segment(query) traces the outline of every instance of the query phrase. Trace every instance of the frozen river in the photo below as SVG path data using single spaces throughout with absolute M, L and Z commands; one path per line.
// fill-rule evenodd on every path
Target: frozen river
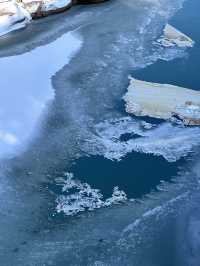
M 86 265 L 160 266 L 199 266 L 200 257 L 199 252 L 200 245 L 199 184 L 200 164 L 199 159 L 200 131 L 199 127 L 189 128 L 152 119 L 137 119 L 126 114 L 122 98 L 126 91 L 129 82 L 128 75 L 154 82 L 170 83 L 195 89 L 199 87 L 200 81 L 198 72 L 200 48 L 198 11 L 200 7 L 198 0 L 112 0 L 99 5 L 76 7 L 65 13 L 35 21 L 26 29 L 8 35 L 0 40 L 0 236 L 0 261 L 2 266 Z M 193 49 L 165 48 L 155 43 L 168 21 L 193 38 L 196 44 Z

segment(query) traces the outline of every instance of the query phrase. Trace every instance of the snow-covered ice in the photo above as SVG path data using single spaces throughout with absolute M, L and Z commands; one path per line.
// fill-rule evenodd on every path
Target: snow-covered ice
M 131 114 L 138 116 L 147 116 L 164 119 L 172 119 L 177 116 L 186 125 L 200 125 L 200 92 L 193 90 L 180 87 L 168 84 L 161 84 L 143 81 L 131 78 L 129 87 L 127 92 L 123 98 L 126 104 L 126 111 Z

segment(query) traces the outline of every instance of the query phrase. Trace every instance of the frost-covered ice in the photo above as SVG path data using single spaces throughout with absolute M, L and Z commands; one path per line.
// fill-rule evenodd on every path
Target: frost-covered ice
M 100 123 L 96 126 L 96 135 L 93 135 L 93 140 L 91 137 L 91 145 L 96 148 L 96 153 L 102 155 L 111 160 L 120 160 L 129 153 L 133 151 L 162 156 L 167 160 L 171 162 L 178 160 L 182 157 L 186 156 L 196 148 L 200 143 L 200 128 L 187 128 L 181 125 L 175 125 L 168 123 L 163 123 L 160 125 L 153 125 L 142 121 L 134 120 L 131 116 L 117 119 L 110 120 Z M 126 141 L 122 141 L 121 138 L 124 134 L 132 134 L 132 138 Z M 138 136 L 135 139 L 134 135 Z
M 114 204 L 124 203 L 127 199 L 125 192 L 121 191 L 118 187 L 114 187 L 113 192 L 111 197 L 105 200 L 104 201 L 103 196 L 98 189 L 91 188 L 90 184 L 79 182 L 81 181 L 74 179 L 73 173 L 66 173 L 65 178 L 57 179 L 57 184 L 62 185 L 62 191 L 63 195 L 60 195 L 57 199 L 57 205 L 56 209 L 58 213 L 62 212 L 66 215 L 74 215 L 78 213 L 86 210 L 90 211 L 104 207 L 108 207 Z
M 139 224 L 144 222 L 144 219 L 151 218 L 149 217 L 155 216 L 157 220 L 159 217 L 159 216 L 163 215 L 167 208 L 171 207 L 171 205 L 172 205 L 178 201 L 182 200 L 188 196 L 188 192 L 186 192 L 168 201 L 162 205 L 156 207 L 148 210 L 144 213 L 140 219 L 136 219 L 133 223 L 128 225 L 123 231 L 122 234 L 126 234 L 126 233 L 134 230 Z
M 70 32 L 65 34 L 60 38 L 48 45 L 42 46 L 37 48 L 30 53 L 26 53 L 20 56 L 14 56 L 0 59 L 0 73 L 8 73 L 5 75 L 1 74 L 0 81 L 0 156 L 15 152 L 17 147 L 24 145 L 32 133 L 42 113 L 45 109 L 45 104 L 55 96 L 51 85 L 51 79 L 52 75 L 70 61 L 73 55 L 80 49 L 82 42 L 79 36 L 72 32 Z
M 161 37 L 157 42 L 166 47 L 171 47 L 176 46 L 181 48 L 185 48 L 189 47 L 189 48 L 193 47 L 194 43 L 194 42 L 191 38 L 180 31 L 171 25 L 167 23 L 163 31 L 163 35 Z

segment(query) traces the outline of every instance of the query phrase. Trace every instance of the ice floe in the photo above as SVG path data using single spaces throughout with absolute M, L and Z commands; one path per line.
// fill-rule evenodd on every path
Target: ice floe
M 174 120 L 174 118 L 182 121 L 186 125 L 200 125 L 200 92 L 193 90 L 167 84 L 161 84 L 143 81 L 131 78 L 130 84 L 128 88 L 128 92 L 125 94 L 124 99 L 126 103 L 126 111 L 131 114 L 138 116 L 146 116 L 164 119 Z
M 86 210 L 90 211 L 104 207 L 108 207 L 114 204 L 119 204 L 125 202 L 127 199 L 126 193 L 122 191 L 117 187 L 114 187 L 113 192 L 111 197 L 105 200 L 104 201 L 103 196 L 100 190 L 92 188 L 89 184 L 80 182 L 82 181 L 74 179 L 74 175 L 71 173 L 66 173 L 65 178 L 57 179 L 57 184 L 62 185 L 62 192 L 63 194 L 58 197 L 56 201 L 57 205 L 56 209 L 58 213 L 62 212 L 66 215 L 74 215 L 78 213 Z
M 167 23 L 164 29 L 163 34 L 159 40 L 157 42 L 166 47 L 170 47 L 177 46 L 181 48 L 193 47 L 194 43 L 194 41 L 189 37 L 171 25 Z

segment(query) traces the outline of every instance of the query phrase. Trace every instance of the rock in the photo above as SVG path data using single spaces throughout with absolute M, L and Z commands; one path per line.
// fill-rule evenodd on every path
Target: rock
M 158 41 L 160 44 L 166 47 L 170 47 L 177 46 L 181 48 L 186 47 L 193 47 L 194 43 L 194 41 L 189 37 L 183 33 L 172 26 L 168 24 L 167 24 L 164 29 L 163 34 L 159 40 Z
M 24 27 L 30 22 L 31 18 L 38 18 L 50 15 L 55 13 L 59 13 L 68 9 L 73 5 L 78 4 L 87 4 L 98 3 L 103 2 L 108 0 L 6 0 L 0 0 L 0 36 L 7 34 L 7 33 Z
M 126 111 L 131 114 L 138 116 L 146 116 L 174 121 L 175 120 L 180 120 L 186 125 L 200 125 L 200 92 L 193 90 L 172 85 L 147 82 L 131 78 L 130 84 L 128 88 L 128 91 L 123 98 L 126 103 Z
M 32 18 L 38 18 L 50 15 L 51 14 L 58 13 L 66 10 L 72 6 L 73 4 L 72 0 L 47 0 L 43 1 L 39 0 L 21 0 L 21 4 L 22 3 L 24 8 L 31 14 Z
M 30 22 L 31 18 L 30 14 L 19 4 L 13 0 L 11 1 L 0 1 L 0 36 L 7 34 L 7 33 L 24 27 Z
M 38 18 L 50 15 L 55 13 L 59 13 L 64 11 L 70 8 L 74 5 L 79 4 L 88 4 L 104 2 L 106 0 L 17 0 L 20 1 L 22 3 L 24 8 L 31 14 L 32 18 Z

